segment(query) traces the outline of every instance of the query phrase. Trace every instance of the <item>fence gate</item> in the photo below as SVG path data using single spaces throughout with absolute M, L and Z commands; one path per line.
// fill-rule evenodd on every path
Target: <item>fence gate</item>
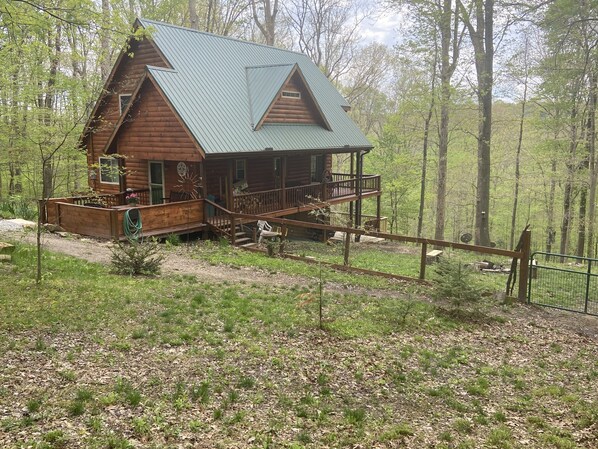
M 581 257 L 540 252 L 534 252 L 531 257 L 528 297 L 528 301 L 534 304 L 598 316 L 598 259 L 593 259 Z

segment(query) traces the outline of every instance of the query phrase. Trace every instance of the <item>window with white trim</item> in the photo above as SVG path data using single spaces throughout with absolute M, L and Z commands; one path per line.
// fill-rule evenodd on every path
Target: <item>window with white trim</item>
M 107 184 L 119 184 L 119 163 L 118 159 L 110 157 L 99 157 L 100 182 Z
M 301 98 L 301 94 L 300 92 L 292 91 L 282 91 L 282 97 L 295 99 L 299 99 Z
M 120 95 L 119 96 L 119 101 L 120 113 L 121 115 L 126 108 L 132 96 L 131 94 L 122 94 Z
M 235 181 L 240 181 L 246 179 L 246 160 L 242 159 L 238 159 L 236 160 L 235 161 Z

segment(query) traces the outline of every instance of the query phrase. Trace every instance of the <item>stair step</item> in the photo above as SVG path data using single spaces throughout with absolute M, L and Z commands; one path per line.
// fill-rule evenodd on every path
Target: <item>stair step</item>
M 240 246 L 238 245 L 244 244 L 248 242 L 251 242 L 251 239 L 248 237 L 245 237 L 241 238 L 235 239 L 235 245 Z
M 254 242 L 249 242 L 251 243 L 246 243 L 238 246 L 245 248 L 250 248 L 258 245 Z

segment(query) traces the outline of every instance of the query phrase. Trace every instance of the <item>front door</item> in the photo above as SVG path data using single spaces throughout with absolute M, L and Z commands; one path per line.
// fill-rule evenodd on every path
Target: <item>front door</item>
M 164 190 L 164 165 L 162 161 L 149 161 L 149 180 L 150 198 L 151 204 L 160 204 L 164 202 L 165 193 Z

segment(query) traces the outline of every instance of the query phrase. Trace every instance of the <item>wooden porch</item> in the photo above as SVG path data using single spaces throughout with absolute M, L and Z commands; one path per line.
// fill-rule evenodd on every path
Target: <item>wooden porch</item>
M 49 199 L 42 210 L 43 221 L 58 226 L 68 232 L 89 236 L 115 240 L 126 240 L 124 225 L 127 210 L 134 208 L 138 209 L 141 215 L 144 236 L 165 236 L 171 234 L 182 234 L 200 231 L 209 228 L 216 231 L 225 229 L 219 222 L 224 221 L 230 224 L 230 218 L 223 219 L 229 214 L 265 215 L 271 217 L 280 217 L 374 196 L 380 196 L 380 176 L 358 176 L 343 174 L 333 174 L 332 181 L 263 191 L 237 194 L 232 197 L 232 211 L 221 205 L 203 198 L 157 204 L 150 204 L 150 191 L 145 189 L 108 194 L 103 194 Z M 139 200 L 136 205 L 127 204 L 126 196 L 134 192 Z
M 306 185 L 239 194 L 233 194 L 231 212 L 258 215 L 267 214 L 273 216 L 282 216 L 323 207 L 330 205 L 354 201 L 363 198 L 380 195 L 380 175 L 363 175 L 360 180 L 356 175 L 333 173 L 331 182 L 311 183 Z

